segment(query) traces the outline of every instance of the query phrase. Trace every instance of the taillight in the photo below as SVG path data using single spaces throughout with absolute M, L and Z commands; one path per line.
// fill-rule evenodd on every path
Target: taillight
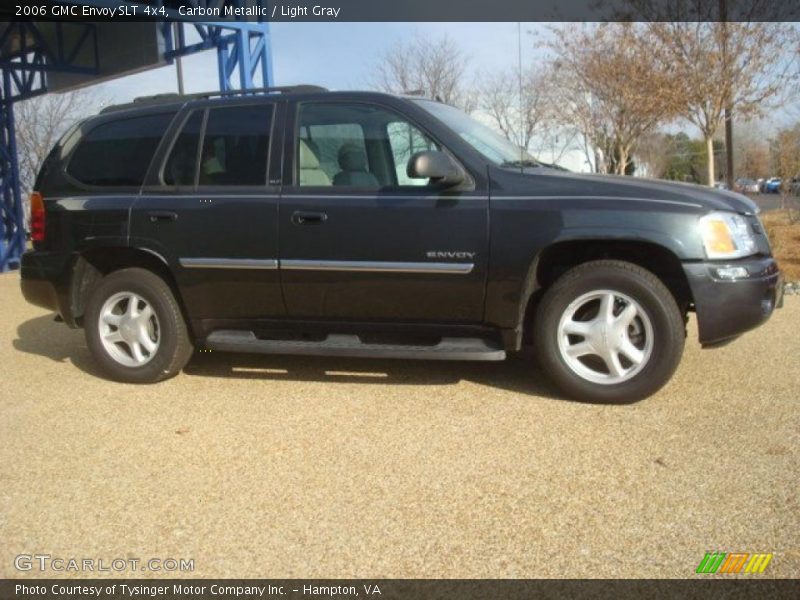
M 30 223 L 30 228 L 31 240 L 35 242 L 40 242 L 45 240 L 45 207 L 43 198 L 40 192 L 33 191 L 30 197 L 30 212 L 31 216 Z

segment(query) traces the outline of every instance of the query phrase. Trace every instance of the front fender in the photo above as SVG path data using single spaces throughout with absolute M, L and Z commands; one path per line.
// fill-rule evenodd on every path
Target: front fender
M 696 259 L 703 256 L 699 238 L 695 243 L 692 236 L 680 236 L 672 234 L 669 229 L 656 229 L 644 227 L 617 226 L 582 224 L 578 227 L 559 228 L 546 238 L 541 235 L 541 224 L 537 229 L 531 224 L 534 235 L 528 236 L 531 240 L 503 238 L 493 240 L 489 282 L 487 288 L 486 322 L 504 330 L 507 348 L 516 349 L 520 347 L 527 310 L 531 297 L 542 287 L 538 277 L 542 255 L 551 250 L 557 251 L 557 245 L 586 243 L 594 247 L 586 253 L 596 252 L 599 258 L 603 256 L 603 246 L 615 248 L 615 258 L 637 262 L 636 248 L 653 249 L 669 254 L 677 262 Z M 682 222 L 684 230 L 693 231 L 697 218 L 693 216 Z M 619 256 L 620 242 L 624 242 L 631 250 L 629 256 Z

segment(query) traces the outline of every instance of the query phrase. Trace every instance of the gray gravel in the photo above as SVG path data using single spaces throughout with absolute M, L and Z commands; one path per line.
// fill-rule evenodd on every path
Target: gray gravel
M 692 320 L 687 350 L 676 377 L 666 389 L 645 401 L 621 407 L 563 401 L 525 359 L 496 364 L 394 362 L 199 354 L 180 377 L 154 386 L 121 385 L 98 378 L 82 337 L 21 299 L 16 274 L 0 276 L 0 364 L 5 375 L 0 397 L 0 577 L 21 576 L 11 567 L 14 555 L 37 552 L 66 557 L 187 557 L 195 560 L 197 577 L 690 577 L 707 550 L 775 553 L 764 577 L 800 577 L 798 480 L 800 473 L 800 299 L 793 295 L 769 324 L 723 348 L 701 352 Z

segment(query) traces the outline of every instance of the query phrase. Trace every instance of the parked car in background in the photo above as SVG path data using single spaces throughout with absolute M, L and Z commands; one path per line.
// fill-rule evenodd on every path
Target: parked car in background
M 759 185 L 755 180 L 747 178 L 738 178 L 735 183 L 735 190 L 741 193 L 759 193 Z
M 772 177 L 766 181 L 764 189 L 765 193 L 780 193 L 782 180 L 777 177 Z
M 727 190 L 729 189 L 727 183 L 726 183 L 722 181 L 719 181 L 715 183 L 713 187 L 716 189 L 723 190 Z

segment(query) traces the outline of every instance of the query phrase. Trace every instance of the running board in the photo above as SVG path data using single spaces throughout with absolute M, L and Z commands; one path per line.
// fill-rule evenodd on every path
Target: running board
M 406 359 L 437 360 L 500 361 L 506 359 L 506 353 L 499 345 L 479 338 L 466 338 L 444 337 L 437 345 L 417 345 L 364 343 L 355 335 L 331 334 L 321 341 L 259 339 L 251 331 L 218 330 L 212 333 L 206 340 L 206 348 L 216 351 L 274 354 Z

